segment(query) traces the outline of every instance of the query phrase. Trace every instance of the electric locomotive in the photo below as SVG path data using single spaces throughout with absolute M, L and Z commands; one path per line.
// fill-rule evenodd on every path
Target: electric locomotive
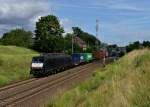
M 73 65 L 72 62 L 71 57 L 69 55 L 61 54 L 41 54 L 43 55 L 33 57 L 32 59 L 31 68 L 30 74 L 33 74 L 35 76 L 43 76 L 52 74 L 60 72 L 62 70 L 72 66 Z

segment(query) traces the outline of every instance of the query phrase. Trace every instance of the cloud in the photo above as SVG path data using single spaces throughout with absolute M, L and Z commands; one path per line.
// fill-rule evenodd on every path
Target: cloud
M 135 6 L 133 6 L 126 4 L 118 4 L 120 5 L 117 4 L 115 5 L 109 6 L 110 9 L 123 10 L 136 11 L 143 11 L 143 9 Z
M 130 2 L 127 0 L 108 0 L 110 1 L 103 0 L 99 0 L 101 1 L 96 1 L 92 2 L 92 5 L 95 6 L 102 7 L 108 9 L 118 10 L 131 11 L 142 11 L 147 10 L 145 8 L 138 5 L 134 3 Z
M 80 1 L 80 3 L 76 3 L 75 1 L 75 3 L 67 4 L 62 2 L 58 4 L 55 4 L 59 7 L 68 8 L 73 8 L 88 9 L 108 9 L 112 10 L 110 9 L 117 10 L 132 11 L 144 11 L 148 9 L 146 8 L 143 6 L 143 8 L 140 4 L 139 6 L 140 2 L 139 4 L 136 0 L 137 4 L 133 3 L 130 1 L 130 2 L 127 0 L 96 0 L 88 1 L 88 3 L 84 3 L 88 0 L 82 0 L 84 1 Z
M 72 32 L 72 28 L 75 23 L 76 22 L 68 18 L 62 18 L 61 20 L 60 18 L 60 23 L 63 28 L 64 28 L 65 32 L 65 33 L 69 33 Z
M 103 22 L 102 25 L 102 32 L 100 33 L 103 33 L 101 39 L 103 39 L 105 42 L 110 43 L 115 43 L 121 45 L 125 45 L 129 43 L 130 42 L 138 41 L 139 39 L 139 41 L 150 40 L 150 32 L 148 28 L 149 24 L 147 23 L 149 20 L 149 16 L 145 17 L 142 17 L 130 19 L 120 20 L 121 21 L 108 22 L 110 23 L 106 22 Z
M 34 21 L 33 19 L 39 16 L 40 15 L 47 14 L 49 11 L 49 6 L 47 2 L 45 1 L 47 0 L 23 0 L 25 1 L 21 0 L 0 0 L 1 5 L 0 8 L 0 22 L 1 30 L 0 28 L 1 33 L 4 32 L 5 28 L 6 27 L 7 27 L 6 29 L 10 29 L 15 26 L 21 26 L 29 29 L 32 28 L 33 30 L 33 25 L 30 24 L 34 24 L 31 21 L 31 20 Z
M 22 28 L 21 26 L 15 25 L 4 24 L 0 24 L 0 38 L 3 34 L 4 33 L 10 31 L 11 29 Z
M 60 24 L 64 26 L 64 25 L 68 25 L 72 24 L 72 20 L 71 20 L 67 18 L 64 18 L 60 20 Z

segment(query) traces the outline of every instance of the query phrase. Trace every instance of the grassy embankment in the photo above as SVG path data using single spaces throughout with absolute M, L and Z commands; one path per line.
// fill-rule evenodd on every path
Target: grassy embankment
M 30 78 L 29 72 L 30 70 L 30 65 L 32 56 L 37 55 L 38 55 L 38 53 L 29 49 L 13 46 L 4 46 L 0 45 L 0 87 L 11 83 L 12 82 L 19 81 L 17 80 L 22 80 Z
M 63 94 L 61 94 L 55 98 L 50 102 L 49 107 L 150 107 L 150 50 L 146 49 L 142 50 L 137 50 L 130 53 L 112 64 L 109 65 L 105 68 L 97 70 L 89 80 L 84 82 L 80 84 L 74 88 L 68 91 Z

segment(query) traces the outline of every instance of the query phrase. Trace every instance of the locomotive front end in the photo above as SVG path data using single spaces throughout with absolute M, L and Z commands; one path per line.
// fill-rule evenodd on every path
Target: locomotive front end
M 33 57 L 32 60 L 31 65 L 31 69 L 30 73 L 33 74 L 38 74 L 42 73 L 44 66 L 44 58 L 39 56 L 37 57 Z

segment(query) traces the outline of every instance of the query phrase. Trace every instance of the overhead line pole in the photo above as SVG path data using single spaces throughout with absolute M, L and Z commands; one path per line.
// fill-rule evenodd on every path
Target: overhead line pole
M 96 38 L 97 38 L 97 40 L 96 40 L 96 46 L 98 51 L 99 50 L 99 46 L 98 45 L 100 44 L 98 43 L 99 21 L 98 19 L 96 19 Z M 105 66 L 105 60 L 107 60 L 105 59 L 105 55 L 103 56 L 103 64 Z M 104 52 L 104 49 L 103 52 Z M 106 53 L 105 53 L 106 54 Z
M 73 35 L 75 34 L 72 34 L 72 55 L 74 52 L 74 40 Z
M 98 44 L 98 38 L 99 26 L 99 21 L 100 20 L 96 19 L 96 37 L 97 41 L 96 39 L 95 43 L 97 51 L 99 47 Z

